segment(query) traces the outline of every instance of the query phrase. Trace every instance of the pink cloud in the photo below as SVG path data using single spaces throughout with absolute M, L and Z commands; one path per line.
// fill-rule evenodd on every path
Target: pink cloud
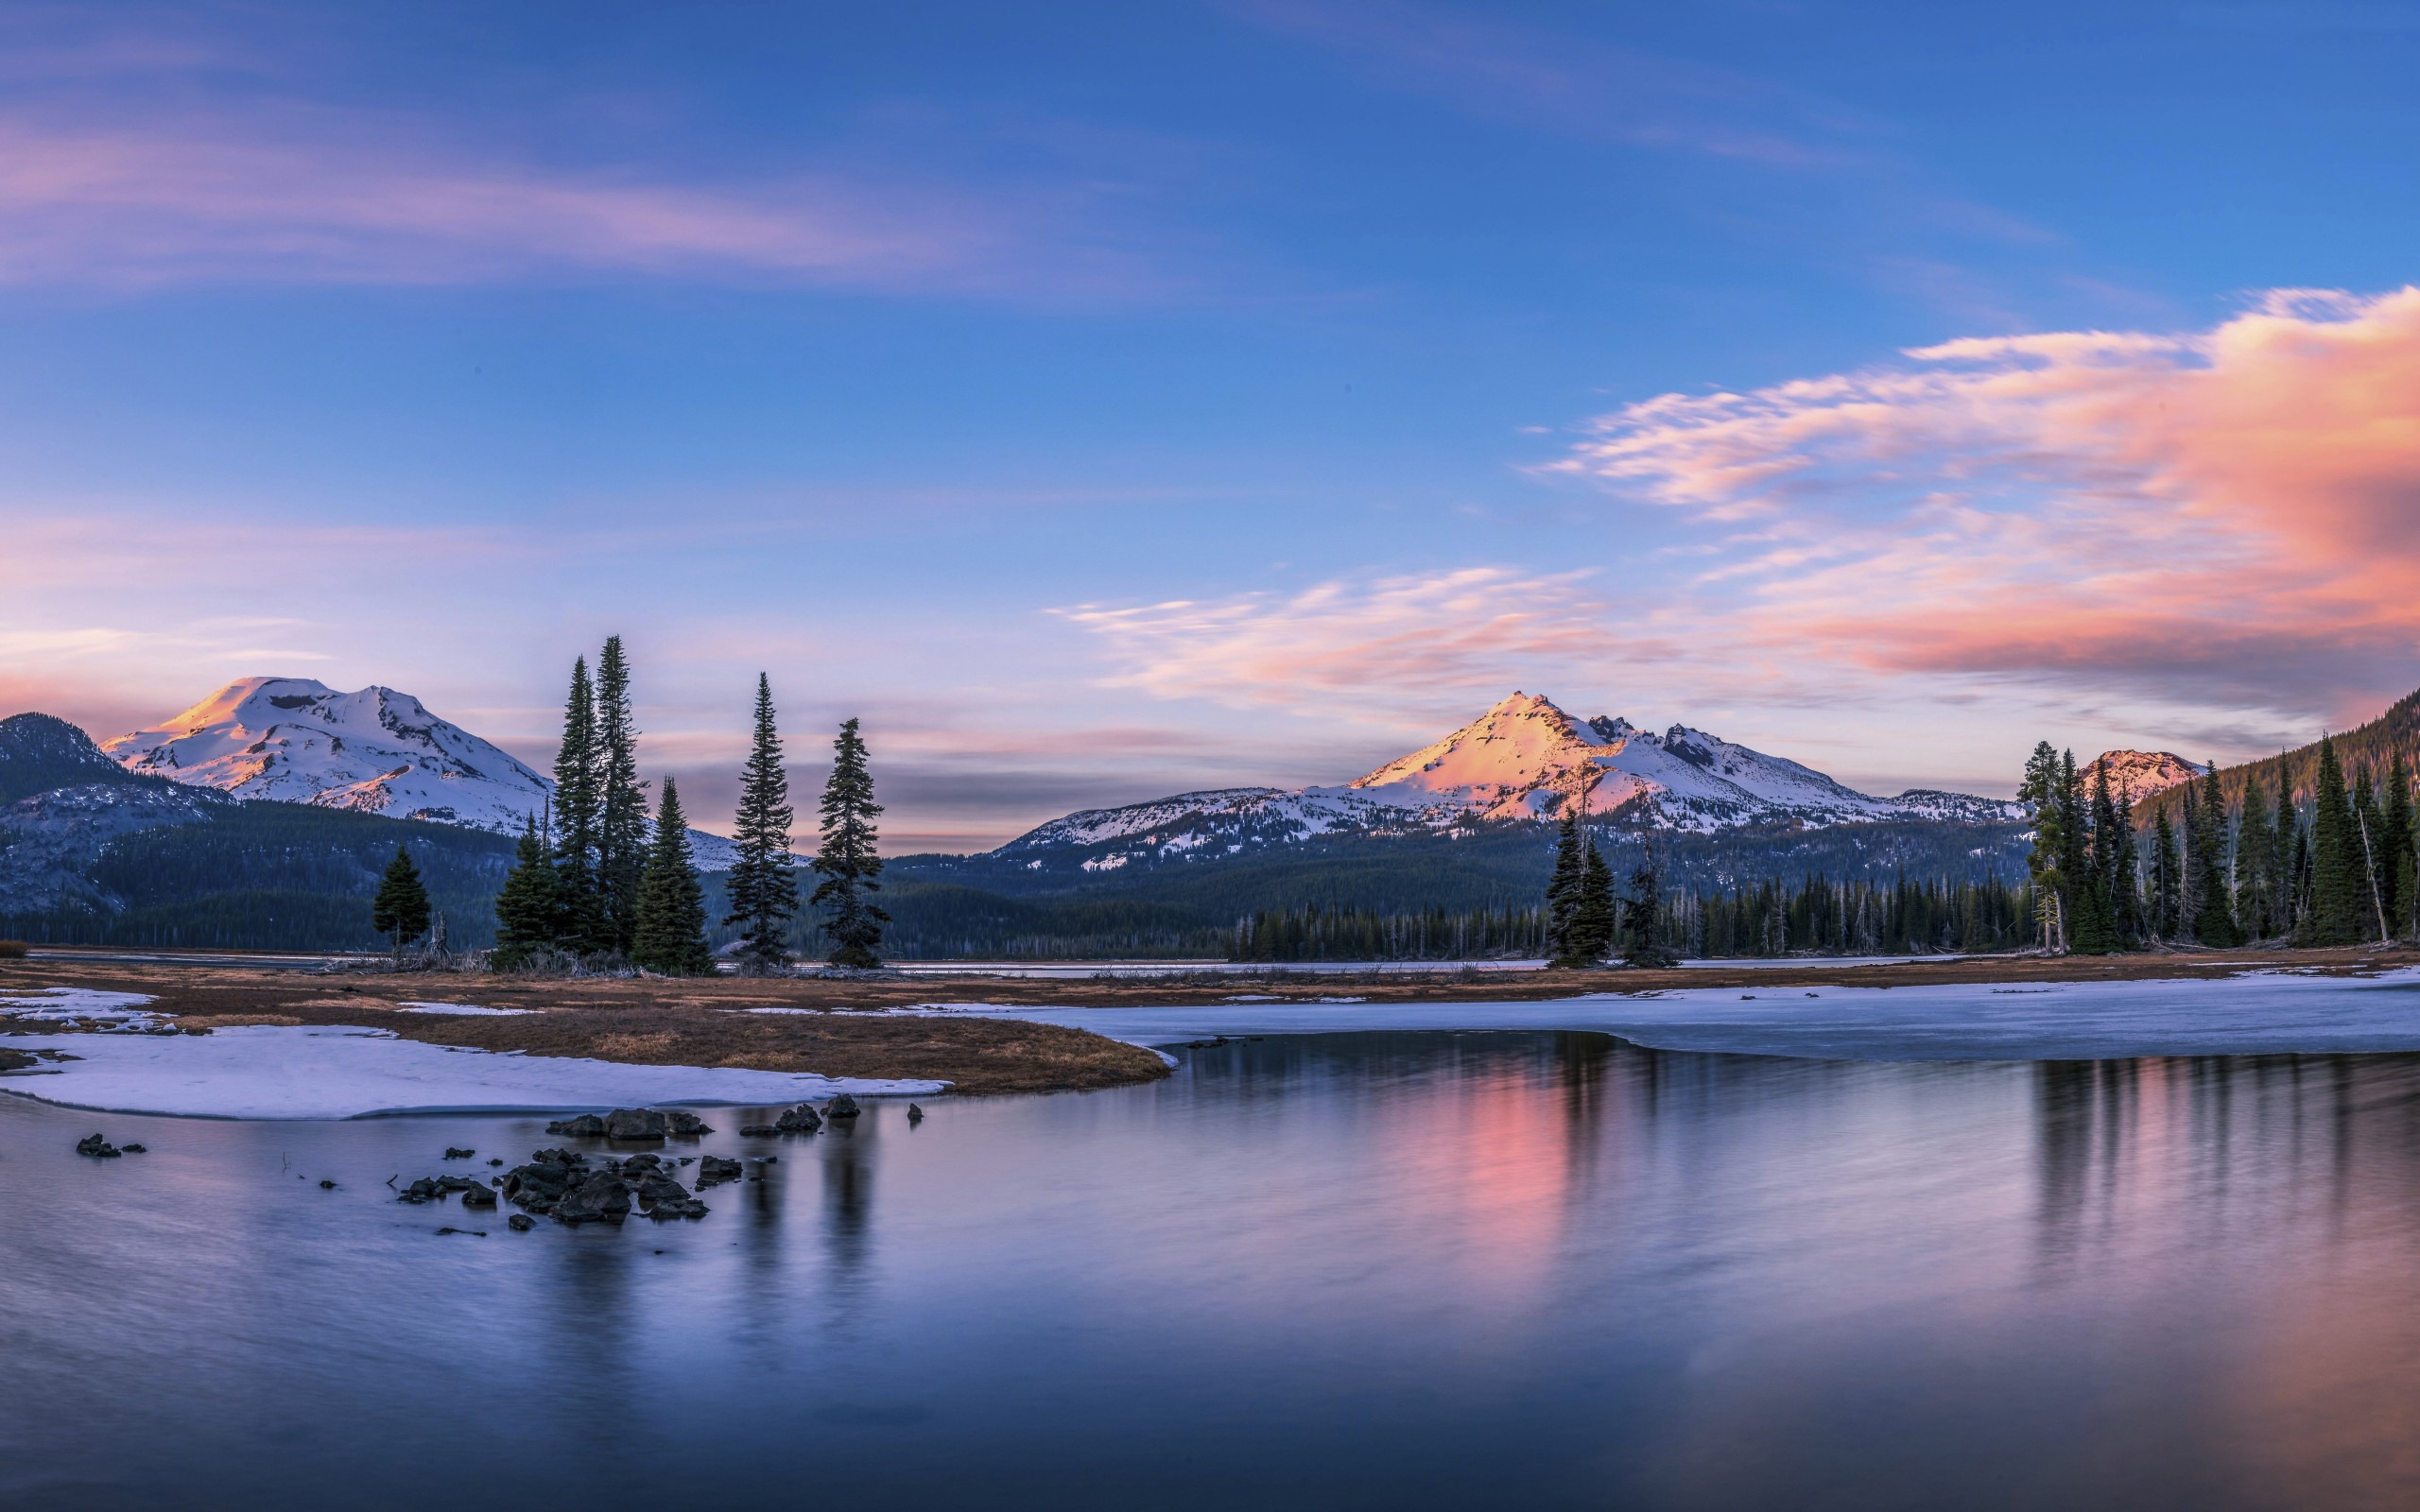
M 2211 330 L 2177 335 L 2088 332 L 1968 339 L 1909 352 L 1901 364 L 1735 393 L 1663 396 L 1610 414 L 1557 470 L 1597 477 L 1637 498 L 1682 510 L 1720 541 L 1720 556 L 1695 589 L 1745 595 L 1737 629 L 1744 641 L 1877 670 L 2127 679 L 2343 717 L 2420 682 L 2420 287 L 2371 297 L 2280 290 Z
M 0 119 L 0 283 L 138 285 L 202 280 L 446 284 L 555 273 L 711 277 L 868 289 L 1077 299 L 1134 298 L 1165 292 L 1169 284 L 1142 253 L 1098 224 L 1082 198 L 1025 187 L 1014 195 L 974 192 L 902 177 L 817 169 L 703 186 L 660 180 L 627 165 L 561 168 L 480 156 L 434 143 L 422 124 L 330 112 L 289 112 L 236 124 L 217 118 L 126 126 L 63 125 L 21 114 Z

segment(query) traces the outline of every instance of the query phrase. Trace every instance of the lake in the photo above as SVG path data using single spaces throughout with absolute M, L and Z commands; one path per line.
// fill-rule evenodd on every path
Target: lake
M 1586 1032 L 1306 1034 L 1188 1052 L 1169 1082 L 1125 1091 L 1016 1099 L 875 1105 L 853 1133 L 743 1142 L 728 1111 L 698 1150 L 781 1153 L 765 1181 L 710 1189 L 703 1221 L 510 1233 L 498 1212 L 396 1204 L 384 1182 L 469 1168 L 439 1159 L 449 1143 L 517 1162 L 549 1140 L 535 1117 L 271 1123 L 100 1116 L 0 1096 L 0 1503 L 12 1508 L 652 1507 L 723 1500 L 906 1507 L 2282 1507 L 2411 1505 L 2420 1481 L 2420 1057 L 2400 1055 L 1893 1065 L 1651 1051 Z M 104 1163 L 71 1153 L 95 1128 L 151 1152 Z

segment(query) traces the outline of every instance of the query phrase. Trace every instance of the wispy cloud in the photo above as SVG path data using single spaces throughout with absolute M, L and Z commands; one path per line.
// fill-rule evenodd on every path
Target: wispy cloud
M 1117 669 L 1108 682 L 1167 697 L 1196 697 L 1237 707 L 1338 708 L 1424 717 L 1508 691 L 1518 679 L 1550 675 L 1612 652 L 1601 604 L 1583 573 L 1539 574 L 1482 565 L 1434 575 L 1335 579 L 1288 595 L 1259 593 L 1122 608 L 1091 605 L 1057 611 L 1105 640 Z
M 2380 295 L 2280 290 L 2209 330 L 2188 333 L 2075 332 L 1959 340 L 1908 352 L 1900 363 L 1746 392 L 1663 396 L 1607 415 L 1558 470 L 1604 480 L 1632 497 L 1685 511 L 1721 548 L 1696 589 L 1739 595 L 1738 637 L 1874 671 L 2007 675 L 2142 687 L 2342 717 L 2420 679 L 2420 287 Z

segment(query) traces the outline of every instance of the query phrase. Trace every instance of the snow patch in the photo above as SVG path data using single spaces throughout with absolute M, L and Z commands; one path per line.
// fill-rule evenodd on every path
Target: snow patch
M 413 1013 L 465 1016 L 525 1016 L 539 1011 L 527 1008 L 493 1007 L 450 1003 L 415 1001 L 403 1003 L 397 1011 Z
M 104 1024 L 129 1030 L 150 1030 L 162 1024 L 163 1017 L 142 1007 L 155 1000 L 147 994 L 109 991 L 71 987 L 57 987 L 27 994 L 0 996 L 0 1018 L 22 1022 Z

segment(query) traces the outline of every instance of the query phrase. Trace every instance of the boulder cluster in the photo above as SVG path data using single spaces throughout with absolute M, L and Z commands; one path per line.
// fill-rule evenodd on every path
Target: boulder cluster
M 76 1151 L 78 1155 L 106 1159 L 118 1158 L 125 1154 L 146 1153 L 146 1147 L 139 1143 L 130 1143 L 122 1147 L 111 1144 L 100 1132 L 96 1132 L 78 1142 Z
M 692 1138 L 715 1132 L 695 1114 L 684 1110 L 616 1109 L 605 1115 L 587 1114 L 548 1124 L 547 1134 L 573 1137 L 598 1137 L 619 1140 L 652 1141 L 668 1137 Z
M 861 1115 L 861 1108 L 851 1094 L 841 1093 L 835 1096 L 820 1113 L 811 1104 L 803 1103 L 784 1111 L 774 1124 L 743 1126 L 739 1132 L 746 1136 L 766 1136 L 802 1134 L 811 1135 L 820 1131 L 826 1121 L 853 1120 Z
M 619 1160 L 607 1157 L 595 1163 L 579 1153 L 560 1149 L 535 1151 L 530 1161 L 513 1169 L 502 1178 L 502 1195 L 529 1213 L 548 1216 L 567 1225 L 599 1222 L 621 1223 L 634 1208 L 652 1219 L 702 1218 L 710 1210 L 676 1178 L 679 1166 L 648 1152 Z M 711 1184 L 701 1175 L 700 1186 Z

